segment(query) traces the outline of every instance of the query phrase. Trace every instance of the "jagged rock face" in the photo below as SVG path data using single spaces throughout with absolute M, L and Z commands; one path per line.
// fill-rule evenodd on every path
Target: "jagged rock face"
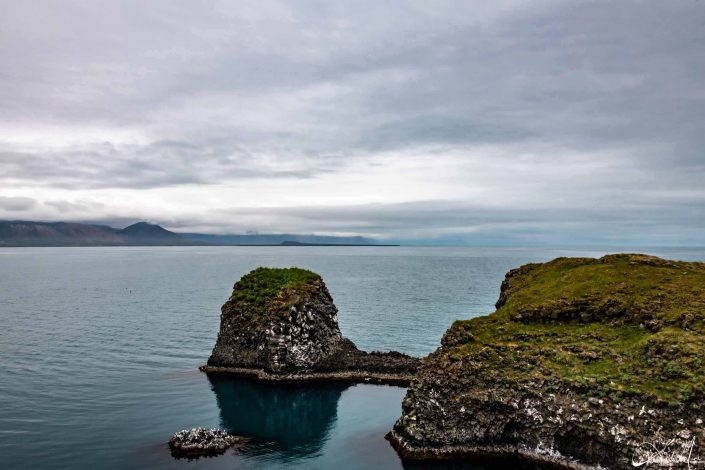
M 183 430 L 176 433 L 170 440 L 168 444 L 173 457 L 180 458 L 196 459 L 200 457 L 213 456 L 224 453 L 226 450 L 239 444 L 243 444 L 246 440 L 240 436 L 236 436 L 215 428 L 208 429 L 204 428 L 195 428 L 188 430 Z
M 415 378 L 403 402 L 402 414 L 389 438 L 402 457 L 413 459 L 436 459 L 519 455 L 527 459 L 567 468 L 594 469 L 600 468 L 619 469 L 633 468 L 639 464 L 645 468 L 683 468 L 689 460 L 692 468 L 701 468 L 705 439 L 701 410 L 684 403 L 675 407 L 655 406 L 653 402 L 639 397 L 616 399 L 591 395 L 589 390 L 577 390 L 558 380 L 518 381 L 492 373 L 477 364 L 472 371 L 460 371 L 440 351 L 428 357 Z
M 208 363 L 213 366 L 255 368 L 277 373 L 296 370 L 300 371 L 311 369 L 320 361 L 334 352 L 342 339 L 337 320 L 337 309 L 322 279 L 313 273 L 291 286 L 274 279 L 273 290 L 258 299 L 246 291 L 260 281 L 248 279 L 262 274 L 255 270 L 234 286 L 233 296 L 222 306 L 221 325 L 217 342 Z
M 424 359 L 403 402 L 402 415 L 388 437 L 402 456 L 414 459 L 514 455 L 571 468 L 687 468 L 702 468 L 705 464 L 705 365 L 702 360 L 705 335 L 705 264 L 676 262 L 640 255 L 614 255 L 598 259 L 561 259 L 545 264 L 528 265 L 507 273 L 495 314 L 455 323 L 444 336 L 441 348 Z
M 266 381 L 310 381 L 321 380 L 372 381 L 378 383 L 407 384 L 416 371 L 419 359 L 396 352 L 361 352 L 349 339 L 342 337 L 337 320 L 337 309 L 322 279 L 317 274 L 298 268 L 279 269 L 259 268 L 244 276 L 236 285 L 230 298 L 222 307 L 220 330 L 217 341 L 207 365 L 200 368 L 207 373 L 223 373 L 254 377 Z

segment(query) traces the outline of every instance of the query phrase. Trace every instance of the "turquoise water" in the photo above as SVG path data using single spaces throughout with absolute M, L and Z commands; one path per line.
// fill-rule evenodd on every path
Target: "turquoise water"
M 393 349 L 416 355 L 428 354 L 438 346 L 441 335 L 454 319 L 472 317 L 492 311 L 504 273 L 511 267 L 561 256 L 600 256 L 604 251 L 383 247 L 126 247 L 117 248 L 0 248 L 0 468 L 63 468 L 268 468 L 335 469 L 402 468 L 402 463 L 383 437 L 399 415 L 404 388 L 366 385 L 270 386 L 228 378 L 209 378 L 196 370 L 207 358 L 217 335 L 220 307 L 241 275 L 258 266 L 302 266 L 322 274 L 337 304 L 342 332 L 363 349 Z M 191 461 L 171 459 L 166 443 L 174 431 L 197 426 L 220 427 L 257 438 L 250 447 L 215 458 Z M 661 250 L 641 250 L 676 259 L 705 260 L 705 250 Z

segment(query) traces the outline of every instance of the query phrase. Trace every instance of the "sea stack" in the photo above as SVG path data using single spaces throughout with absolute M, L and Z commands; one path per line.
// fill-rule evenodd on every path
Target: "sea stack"
M 396 352 L 380 353 L 359 351 L 351 341 L 343 337 L 338 326 L 337 309 L 325 284 L 318 274 L 299 268 L 258 268 L 245 275 L 235 285 L 231 296 L 221 309 L 221 321 L 218 339 L 206 366 L 200 369 L 208 373 L 225 373 L 249 376 L 268 381 L 339 380 L 407 384 L 416 371 L 418 359 Z
M 454 323 L 443 338 L 441 347 L 424 360 L 403 402 L 402 415 L 387 438 L 405 459 L 440 459 L 495 456 L 518 457 L 574 469 L 681 468 L 702 468 L 705 448 L 705 264 L 670 261 L 646 255 L 611 255 L 600 258 L 560 258 L 544 264 L 530 264 L 507 273 L 495 311 L 491 315 Z

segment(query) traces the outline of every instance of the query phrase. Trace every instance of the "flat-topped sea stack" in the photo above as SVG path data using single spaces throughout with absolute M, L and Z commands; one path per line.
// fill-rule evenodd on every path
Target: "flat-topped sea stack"
M 402 414 L 388 438 L 404 459 L 446 459 L 497 456 L 522 458 L 575 469 L 678 468 L 703 468 L 705 461 L 705 263 L 676 262 L 645 255 L 609 255 L 602 258 L 560 258 L 544 264 L 529 264 L 508 272 L 494 314 L 454 323 L 442 339 L 442 346 L 424 360 L 404 399 Z
M 278 269 L 272 268 L 258 268 L 245 275 L 236 283 L 231 297 L 222 307 L 220 330 L 216 344 L 206 366 L 200 369 L 208 373 L 225 373 L 252 377 L 267 381 L 300 381 L 333 380 L 399 384 L 407 384 L 417 369 L 419 359 L 395 352 L 361 352 L 352 342 L 341 335 L 337 319 L 337 309 L 325 284 L 318 274 L 299 268 Z

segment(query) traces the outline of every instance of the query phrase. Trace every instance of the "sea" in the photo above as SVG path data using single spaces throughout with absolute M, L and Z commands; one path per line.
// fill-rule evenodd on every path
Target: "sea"
M 0 248 L 0 468 L 7 469 L 378 469 L 430 468 L 401 461 L 384 438 L 400 414 L 405 388 L 364 384 L 269 385 L 227 377 L 208 377 L 197 369 L 206 362 L 217 337 L 221 305 L 229 298 L 234 283 L 252 268 L 297 266 L 313 270 L 323 276 L 337 306 L 342 333 L 364 350 L 395 350 L 422 357 L 436 349 L 445 330 L 456 320 L 492 313 L 505 272 L 516 266 L 566 256 L 597 256 L 616 251 L 644 252 L 674 259 L 705 261 L 705 249 L 663 248 L 606 250 L 597 248 L 545 249 L 438 247 L 296 247 L 104 247 Z M 248 445 L 213 458 L 180 461 L 171 457 L 167 442 L 176 431 L 194 427 L 216 427 L 253 438 Z M 491 462 L 465 462 L 433 468 L 511 468 Z

